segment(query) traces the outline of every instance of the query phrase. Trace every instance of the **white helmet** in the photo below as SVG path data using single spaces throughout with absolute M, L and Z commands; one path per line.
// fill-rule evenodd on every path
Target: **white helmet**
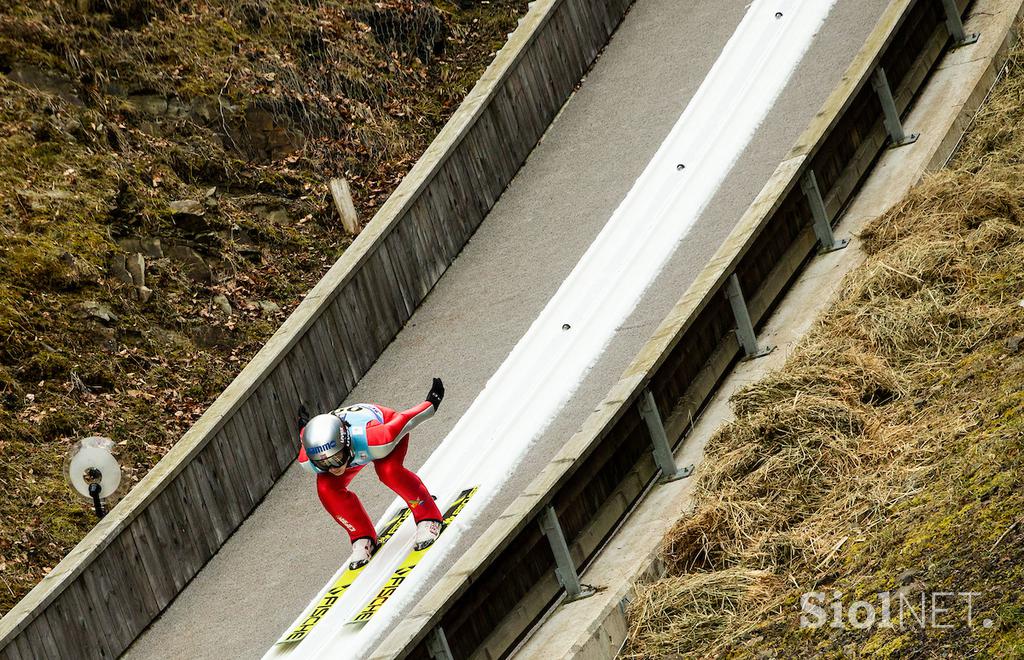
M 302 434 L 302 441 L 307 457 L 314 466 L 322 470 L 347 467 L 352 456 L 351 437 L 347 423 L 333 414 L 322 414 L 314 417 L 307 423 Z

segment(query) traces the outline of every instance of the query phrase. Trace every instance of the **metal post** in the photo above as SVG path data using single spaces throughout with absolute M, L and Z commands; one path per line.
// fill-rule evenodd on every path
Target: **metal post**
M 100 497 L 101 487 L 99 483 L 89 484 L 89 493 L 92 498 L 95 514 L 99 520 L 105 516 L 105 512 L 102 501 Z
M 737 325 L 736 332 L 747 358 L 751 359 L 763 356 L 771 352 L 775 347 L 769 346 L 759 348 L 754 330 L 737 276 L 734 272 L 727 281 L 727 294 Z
M 102 472 L 93 466 L 85 470 L 84 479 L 88 485 L 88 491 L 93 503 L 95 513 L 98 519 L 102 519 L 106 514 L 100 495 L 102 488 L 101 482 L 102 478 Z
M 824 201 L 819 189 L 814 171 L 809 169 L 802 179 L 801 186 L 811 208 L 813 219 L 813 227 L 819 242 L 819 253 L 825 253 L 842 249 L 848 245 L 848 239 L 836 239 L 832 230 L 831 222 L 828 216 Z
M 540 521 L 540 528 L 547 538 L 556 562 L 555 574 L 558 580 L 567 593 L 567 602 L 573 601 L 588 597 L 595 593 L 593 588 L 581 584 L 569 551 L 568 546 L 553 506 L 548 505 L 545 509 Z
M 426 639 L 427 649 L 432 660 L 453 660 L 453 656 L 443 630 L 440 626 L 436 626 L 431 630 Z
M 638 402 L 638 409 L 647 426 L 653 447 L 653 454 L 656 464 L 661 472 L 661 479 L 663 483 L 673 481 L 690 476 L 693 470 L 693 465 L 683 469 L 677 468 L 653 394 L 647 388 Z
M 976 33 L 965 34 L 964 28 L 960 13 L 956 0 L 942 0 L 945 14 L 947 30 L 953 41 L 952 46 L 953 49 L 975 43 L 978 41 L 980 34 Z
M 884 115 L 884 123 L 892 142 L 892 148 L 913 143 L 918 139 L 919 134 L 905 134 L 902 123 L 883 68 L 879 65 L 872 74 L 871 83 L 881 103 Z

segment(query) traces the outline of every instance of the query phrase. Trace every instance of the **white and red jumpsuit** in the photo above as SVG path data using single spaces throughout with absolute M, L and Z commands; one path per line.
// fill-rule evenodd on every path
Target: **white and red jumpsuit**
M 350 426 L 353 456 L 344 472 L 338 476 L 319 469 L 311 463 L 301 445 L 298 460 L 305 468 L 317 473 L 317 489 L 320 500 L 327 511 L 347 532 L 352 542 L 363 537 L 376 540 L 376 532 L 372 522 L 358 497 L 347 486 L 365 465 L 372 462 L 379 479 L 406 502 L 415 521 L 433 520 L 442 521 L 442 515 L 426 487 L 417 475 L 403 465 L 408 448 L 409 434 L 414 427 L 434 415 L 435 407 L 431 402 L 425 401 L 414 408 L 400 412 L 373 404 L 357 404 L 336 410 L 331 413 L 345 420 Z

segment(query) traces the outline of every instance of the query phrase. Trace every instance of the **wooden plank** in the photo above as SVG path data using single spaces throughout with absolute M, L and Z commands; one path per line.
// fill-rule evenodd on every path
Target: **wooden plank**
M 423 208 L 422 200 L 411 211 L 406 223 L 403 224 L 400 235 L 406 245 L 411 246 L 411 252 L 405 257 L 409 260 L 408 269 L 417 283 L 416 291 L 420 302 L 443 272 L 442 259 L 438 258 L 436 247 L 436 238 L 430 229 L 422 226 L 422 220 L 423 214 L 418 210 Z M 453 167 L 451 160 L 443 169 L 449 169 Z M 459 213 L 458 209 L 453 206 L 451 213 Z
M 502 132 L 499 122 L 500 116 L 496 108 L 488 108 L 486 112 L 481 115 L 481 120 L 491 145 L 486 149 L 488 162 L 492 169 L 492 175 L 490 188 L 494 201 L 486 211 L 490 213 L 490 207 L 498 201 L 519 168 L 520 163 L 511 158 L 510 149 L 510 142 L 514 139 L 519 139 Z M 479 223 L 473 223 L 467 236 L 471 236 Z
M 362 377 L 373 363 L 372 358 L 376 353 L 376 340 L 373 333 L 371 317 L 363 313 L 360 293 L 356 286 L 350 285 L 339 295 L 333 310 L 336 320 L 340 320 L 347 331 L 346 355 L 354 365 L 357 372 Z
M 176 583 L 174 571 L 168 568 L 165 556 L 168 547 L 160 543 L 159 535 L 146 524 L 144 518 L 140 517 L 136 519 L 128 530 L 131 534 L 138 552 L 138 559 L 149 582 L 158 610 L 162 611 L 174 598 L 182 586 Z M 176 565 L 173 561 L 170 566 Z
M 24 660 L 23 657 L 18 649 L 18 645 L 20 637 L 15 635 L 7 644 L 0 649 L 0 660 Z
M 314 361 L 314 371 L 321 401 L 323 405 L 329 406 L 336 402 L 341 388 L 340 382 L 342 378 L 339 362 L 333 355 L 333 344 L 324 327 L 319 323 L 311 327 L 303 343 L 307 354 Z
M 384 347 L 390 342 L 404 324 L 405 318 L 404 305 L 401 300 L 397 276 L 394 271 L 389 270 L 386 258 L 382 252 L 383 244 L 378 251 L 375 259 L 368 263 L 364 271 L 368 285 L 367 292 L 373 300 L 382 320 L 381 335 Z
M 458 203 L 458 199 L 453 197 L 444 197 L 433 191 L 429 191 L 423 197 L 420 204 L 415 211 L 417 223 L 427 232 L 434 237 L 435 248 L 431 255 L 431 260 L 438 268 L 436 277 L 440 277 L 444 270 L 461 249 L 447 225 L 454 220 L 458 221 L 463 216 L 475 213 L 478 202 L 475 192 L 466 198 L 466 207 L 460 212 L 454 214 L 452 210 Z M 474 165 L 472 157 L 461 160 L 458 172 L 462 181 L 471 180 Z
M 95 617 L 96 609 L 86 591 L 86 587 L 83 581 L 79 580 L 68 586 L 62 595 L 62 599 L 67 603 L 66 615 L 70 618 L 70 623 L 74 628 L 76 636 L 80 644 L 77 648 L 85 650 L 84 655 L 96 657 L 111 658 L 117 657 L 119 649 L 112 647 L 109 639 L 102 629 L 97 626 L 96 622 L 102 620 Z
M 180 474 L 178 478 L 185 479 L 187 489 L 191 494 L 190 500 L 194 508 L 203 512 L 205 520 L 209 520 L 209 525 L 204 527 L 205 534 L 209 536 L 213 547 L 218 549 L 230 535 L 240 521 L 235 522 L 232 507 L 226 500 L 227 493 L 219 489 L 219 484 L 215 481 L 207 464 L 214 451 L 209 443 L 205 450 L 194 458 L 189 467 Z
M 334 203 L 342 222 L 343 226 L 347 232 L 354 235 L 358 233 L 360 228 L 357 213 L 353 202 L 349 184 L 345 178 L 340 177 L 338 178 L 333 178 L 329 180 L 329 187 Z
M 473 223 L 472 219 L 479 214 L 482 203 L 478 195 L 479 183 L 477 174 L 478 168 L 477 157 L 469 143 L 478 140 L 479 128 L 475 128 L 473 132 L 466 137 L 467 145 L 461 150 L 459 159 L 454 159 L 438 171 L 438 177 L 445 182 L 444 195 L 435 201 L 432 194 L 424 199 L 424 208 L 429 209 L 430 218 L 434 223 L 434 232 L 454 221 L 465 223 Z M 439 257 L 446 264 L 454 252 L 460 250 L 462 246 L 456 244 L 444 250 Z M 451 235 L 446 230 L 445 235 Z M 446 237 L 441 238 L 446 241 Z
M 396 302 L 400 303 L 399 316 L 402 325 L 412 316 L 422 297 L 417 295 L 419 287 L 417 280 L 409 273 L 409 264 L 415 264 L 416 246 L 405 241 L 406 237 L 404 230 L 400 227 L 381 245 L 380 254 L 384 263 L 384 269 L 395 282 L 397 296 L 395 296 Z
M 462 229 L 460 236 L 470 236 L 488 210 L 498 199 L 498 195 L 495 191 L 495 171 L 490 159 L 488 146 L 501 142 L 488 131 L 487 114 L 482 114 L 477 122 L 472 134 L 466 138 L 466 147 L 469 151 L 468 168 L 471 176 L 468 188 L 473 192 L 466 195 L 472 213 L 460 217 Z M 449 185 L 456 185 L 465 183 L 450 180 Z
M 34 660 L 35 656 L 34 652 L 25 648 L 26 641 L 22 635 L 15 638 L 4 648 L 0 657 L 5 658 L 9 658 L 13 660 Z
M 314 405 L 312 401 L 304 402 L 292 376 L 290 359 L 278 365 L 278 371 L 274 376 L 275 387 L 266 391 L 274 405 L 274 409 L 279 411 L 281 423 L 295 429 L 296 420 L 298 420 L 299 406 L 308 403 L 307 408 Z
M 526 157 L 535 145 L 533 141 L 526 139 L 526 135 L 521 135 L 520 130 L 528 130 L 521 126 L 513 107 L 511 91 L 506 87 L 497 95 L 491 105 L 492 110 L 495 114 L 499 133 L 503 134 L 508 158 L 513 167 L 513 172 L 517 172 L 524 162 Z
M 548 73 L 547 80 L 552 90 L 555 101 L 554 107 L 560 107 L 571 92 L 579 76 L 578 71 L 582 69 L 573 59 L 575 50 L 565 42 L 574 36 L 573 21 L 579 17 L 572 15 L 575 4 L 570 0 L 562 3 L 560 10 L 551 20 L 549 29 L 547 33 L 551 35 L 549 47 L 551 54 L 545 63 Z
M 236 506 L 234 515 L 244 520 L 250 513 L 263 496 L 256 484 L 255 477 L 256 468 L 245 448 L 244 438 L 238 433 L 241 420 L 236 414 L 230 423 L 222 428 L 215 442 L 216 446 L 210 456 L 219 462 L 220 476 L 225 484 L 230 484 L 230 491 L 235 493 Z
M 151 519 L 150 524 L 154 527 L 163 527 L 160 534 L 170 536 L 170 544 L 164 547 L 165 557 L 172 557 L 185 584 L 189 581 L 202 566 L 207 558 L 203 542 L 198 537 L 191 523 L 193 512 L 186 501 L 183 491 L 184 483 L 176 480 L 164 491 L 160 499 L 161 509 L 165 513 L 160 520 Z
M 268 431 L 271 435 L 276 463 L 279 473 L 285 471 L 292 462 L 296 459 L 299 443 L 298 431 L 296 422 L 297 414 L 293 412 L 290 419 L 283 415 L 277 399 L 267 390 L 262 389 L 257 391 L 256 395 L 261 408 L 264 412 L 264 420 L 268 427 Z
M 148 579 L 145 575 L 134 571 L 128 564 L 130 558 L 124 553 L 124 544 L 117 541 L 110 546 L 122 552 L 116 553 L 106 553 L 91 566 L 88 572 L 96 572 L 100 583 L 107 588 L 103 604 L 113 622 L 112 626 L 105 628 L 107 635 L 117 632 L 118 654 L 129 646 L 141 630 L 145 628 L 156 613 L 147 609 L 147 593 L 151 591 Z M 130 537 L 130 533 L 124 532 L 123 536 Z
M 571 0 L 563 4 L 563 10 L 569 17 L 562 37 L 559 41 L 560 46 L 567 51 L 566 55 L 571 67 L 568 81 L 569 89 L 562 92 L 567 95 L 574 89 L 578 80 L 589 68 L 592 61 L 598 50 L 595 44 L 596 40 L 604 42 L 607 38 L 608 33 L 601 29 L 599 21 L 589 20 L 582 4 L 577 0 Z
M 80 607 L 80 625 L 88 629 L 89 636 L 96 640 L 94 646 L 102 657 L 117 658 L 130 642 L 124 641 L 127 630 L 120 616 L 120 593 L 114 593 L 108 579 L 95 579 L 98 575 L 98 561 L 81 574 L 83 579 L 76 581 L 76 586 L 81 588 L 77 596 Z M 98 585 L 105 590 L 101 595 L 92 590 Z M 94 577 L 93 588 L 90 588 L 90 576 Z
M 30 658 L 37 658 L 77 660 L 78 656 L 63 652 L 51 627 L 49 617 L 53 615 L 45 611 L 41 616 L 37 617 L 23 632 L 19 637 L 24 637 L 27 645 L 33 652 Z
M 278 467 L 283 471 L 295 459 L 298 449 L 298 433 L 297 429 L 298 403 L 290 403 L 292 395 L 287 394 L 283 385 L 290 380 L 290 375 L 285 371 L 283 362 L 279 367 L 281 371 L 277 375 L 278 388 L 262 388 L 257 393 L 257 400 L 263 408 L 267 410 L 268 423 L 273 424 L 275 453 Z
M 347 352 L 347 331 L 338 324 L 334 313 L 337 307 L 333 306 L 323 314 L 318 324 L 323 328 L 325 333 L 329 336 L 332 357 L 337 363 L 340 385 L 340 389 L 346 394 L 354 387 L 360 377 Z
M 89 610 L 87 625 L 109 648 L 111 656 L 116 657 L 135 638 L 130 628 L 125 598 L 134 585 L 116 582 L 111 576 L 109 569 L 110 555 L 106 554 L 91 564 L 78 581 L 82 588 Z
M 543 50 L 539 49 L 530 53 L 524 58 L 523 65 L 525 69 L 526 79 L 532 90 L 535 99 L 539 102 L 538 109 L 542 125 L 548 125 L 562 104 L 562 99 L 557 97 L 550 80 L 548 58 L 551 57 L 550 34 L 546 32 L 538 37 L 538 43 L 543 45 Z
M 494 105 L 505 117 L 511 135 L 518 136 L 512 142 L 513 150 L 516 160 L 521 167 L 535 147 L 540 137 L 543 133 L 543 129 L 537 126 L 532 113 L 522 108 L 522 82 L 519 76 L 511 76 L 507 85 L 500 96 L 495 99 Z
M 248 429 L 240 410 L 223 429 L 227 441 L 222 447 L 227 461 L 239 474 L 243 481 L 244 486 L 249 493 L 253 508 L 265 496 L 265 466 L 254 456 L 250 442 Z
M 436 282 L 431 275 L 433 268 L 429 267 L 423 267 L 425 250 L 420 233 L 413 222 L 409 222 L 396 229 L 395 236 L 403 247 L 404 251 L 391 253 L 391 258 L 402 273 L 407 283 L 410 301 L 414 308 L 422 301 Z
M 392 337 L 389 326 L 389 320 L 390 310 L 378 304 L 374 297 L 375 287 L 373 268 L 365 268 L 352 281 L 358 311 L 367 322 L 366 326 L 372 339 L 372 344 L 366 347 L 368 356 L 376 356 L 387 346 Z M 368 359 L 367 370 L 372 364 L 374 359 Z
M 515 118 L 519 129 L 518 134 L 529 138 L 525 141 L 530 143 L 532 148 L 543 133 L 544 127 L 540 126 L 537 116 L 529 99 L 525 77 L 522 72 L 517 71 L 509 76 L 507 88 L 509 92 L 508 104 L 511 112 Z
M 460 227 L 476 221 L 480 214 L 484 198 L 481 192 L 487 182 L 477 177 L 481 169 L 475 157 L 467 160 L 465 175 L 460 179 L 470 192 L 466 211 L 461 214 L 452 214 L 449 210 L 455 200 L 439 192 L 432 191 L 425 200 L 430 225 L 444 247 L 442 252 L 436 256 L 445 268 L 452 262 L 461 251 L 465 243 Z M 474 145 L 478 142 L 475 138 L 467 138 L 467 148 L 471 153 L 475 153 Z
M 330 312 L 343 337 L 343 343 L 342 347 L 356 377 L 357 382 L 366 372 L 372 363 L 367 353 L 373 340 L 368 337 L 367 320 L 354 313 L 355 308 L 354 291 L 348 289 L 339 299 Z
M 118 570 L 133 586 L 131 602 L 135 611 L 132 618 L 136 635 L 149 624 L 155 616 L 159 614 L 162 609 L 154 593 L 152 585 L 133 534 L 127 530 L 120 535 L 116 541 L 117 546 Z
M 315 404 L 318 409 L 329 408 L 338 398 L 338 365 L 331 349 L 330 340 L 325 333 L 321 322 L 311 327 L 303 343 L 306 349 L 306 353 L 313 362 L 314 368 L 310 370 L 313 379 L 315 394 Z
M 184 537 L 180 546 L 184 548 L 183 559 L 187 561 L 185 574 L 191 579 L 213 555 L 218 548 L 212 544 L 206 529 L 212 526 L 207 512 L 200 507 L 200 494 L 191 490 L 189 475 L 177 480 L 164 492 L 170 496 L 170 508 L 175 531 Z M 195 469 L 190 464 L 181 474 Z
M 322 391 L 326 384 L 326 378 L 322 375 L 316 357 L 310 353 L 308 334 L 294 345 L 286 361 L 293 379 L 293 384 L 301 395 L 302 400 L 314 408 L 324 408 L 327 398 Z
M 544 118 L 548 115 L 552 102 L 548 95 L 548 91 L 542 83 L 542 76 L 541 67 L 547 51 L 547 44 L 538 38 L 538 50 L 525 56 L 518 71 L 529 102 L 529 106 L 536 116 L 538 126 L 545 126 Z
M 337 401 L 339 397 L 351 387 L 351 377 L 348 364 L 345 357 L 340 350 L 340 345 L 330 315 L 325 314 L 320 321 L 310 329 L 310 339 L 316 354 L 322 362 L 328 381 L 328 398 L 333 401 Z
M 435 232 L 442 237 L 447 247 L 437 258 L 443 266 L 447 267 L 464 246 L 476 225 L 482 187 L 478 186 L 471 191 L 466 191 L 460 188 L 459 179 L 453 169 L 445 168 L 438 175 L 439 185 L 426 201 L 432 226 Z M 469 211 L 458 213 L 452 210 L 464 205 Z
M 566 98 L 578 77 L 572 73 L 576 68 L 573 58 L 575 50 L 564 42 L 574 34 L 572 22 L 575 18 L 572 11 L 575 4 L 572 0 L 567 0 L 560 5 L 559 10 L 550 20 L 546 35 L 550 35 L 547 45 L 549 54 L 544 63 L 548 73 L 548 77 L 556 98 Z
M 14 639 L 10 645 L 5 649 L 5 653 L 14 658 L 23 658 L 26 660 L 34 660 L 35 656 L 35 651 L 30 647 L 27 639 L 23 635 Z
M 256 484 L 262 500 L 276 482 L 277 474 L 274 468 L 277 462 L 275 450 L 271 443 L 266 424 L 260 415 L 256 405 L 247 405 L 240 409 L 238 413 L 242 418 L 246 432 L 250 456 L 253 460 L 258 472 Z
M 294 423 L 300 406 L 305 403 L 302 399 L 302 393 L 296 385 L 292 375 L 290 361 L 282 361 L 278 366 L 273 377 L 273 387 L 268 387 L 267 391 L 277 403 L 283 418 L 290 424 Z
M 497 200 L 500 193 L 496 188 L 504 189 L 504 186 L 493 158 L 492 149 L 501 144 L 493 130 L 492 121 L 487 113 L 482 113 L 475 128 L 474 134 L 470 138 L 469 146 L 478 160 L 481 185 L 480 189 L 476 191 L 478 198 L 482 201 L 481 214 L 485 215 Z
M 457 245 L 451 233 L 444 227 L 450 216 L 450 207 L 451 201 L 439 197 L 437 192 L 429 189 L 421 198 L 420 202 L 414 210 L 414 217 L 417 223 L 428 236 L 432 236 L 435 247 L 431 255 L 431 261 L 442 266 L 438 276 L 462 247 Z M 463 176 L 471 176 L 472 160 L 467 158 L 460 160 L 459 165 Z M 468 150 L 471 141 L 467 137 L 466 145 Z M 463 213 L 472 212 L 468 210 Z
M 444 243 L 442 238 L 438 236 L 437 231 L 433 223 L 432 211 L 428 199 L 423 197 L 420 202 L 411 212 L 410 219 L 412 224 L 427 250 L 417 256 L 419 260 L 416 266 L 422 273 L 425 283 L 429 283 L 431 287 L 439 280 L 449 263 L 448 256 L 441 247 Z M 457 213 L 465 212 L 457 208 L 452 212 Z
M 527 66 L 523 66 L 515 73 L 515 85 L 518 89 L 518 97 L 521 102 L 517 109 L 519 115 L 526 118 L 534 128 L 531 138 L 535 141 L 540 139 L 548 125 L 544 120 L 548 113 L 543 107 L 539 90 L 535 89 L 530 71 Z
M 259 404 L 255 398 L 253 404 L 247 408 L 252 417 L 251 424 L 260 448 L 259 457 L 265 468 L 265 472 L 272 487 L 274 483 L 296 456 L 291 450 L 284 456 L 282 444 L 286 444 L 289 449 L 296 447 L 289 442 L 290 437 L 282 443 L 278 430 L 276 421 L 277 417 L 276 412 Z
M 64 650 L 86 649 L 85 641 L 77 623 L 75 606 L 71 599 L 64 596 L 65 591 L 53 601 L 43 614 L 49 623 L 58 647 Z
M 279 411 L 283 422 L 290 426 L 294 425 L 299 411 L 299 406 L 303 403 L 299 389 L 295 385 L 295 381 L 292 377 L 290 361 L 285 361 L 278 365 L 278 370 L 274 374 L 274 388 L 267 388 L 267 393 L 273 401 L 275 409 Z
M 228 441 L 227 436 L 221 431 L 207 446 L 204 452 L 196 458 L 201 460 L 215 497 L 222 497 L 225 504 L 224 515 L 232 531 L 242 523 L 252 509 L 254 503 L 241 476 L 224 454 L 224 446 Z M 260 387 L 256 392 L 264 391 Z

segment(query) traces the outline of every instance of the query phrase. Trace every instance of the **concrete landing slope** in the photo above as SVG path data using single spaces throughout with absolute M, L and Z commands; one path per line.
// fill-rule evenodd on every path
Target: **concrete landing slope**
M 349 397 L 350 401 L 376 401 L 389 406 L 409 406 L 421 400 L 434 374 L 445 378 L 449 394 L 436 419 L 415 431 L 407 463 L 415 469 L 453 426 L 584 253 L 673 126 L 745 12 L 746 0 L 638 0 L 587 78 L 461 254 L 403 330 Z M 310 477 L 294 466 L 284 475 L 264 501 L 183 593 L 128 651 L 132 657 L 251 657 L 264 652 L 337 568 L 349 551 L 339 527 L 321 510 Z M 886 0 L 840 0 L 778 102 L 691 232 L 589 375 L 490 508 L 499 513 L 576 429 L 620 374 L 733 226 L 827 96 L 887 4 Z M 395 497 L 370 476 L 352 483 L 375 518 Z
M 945 54 L 904 120 L 905 130 L 921 134 L 914 145 L 888 150 L 881 156 L 835 228 L 837 236 L 854 238 L 865 225 L 897 204 L 925 173 L 943 167 L 993 84 L 1012 44 L 1020 37 L 1017 30 L 1024 17 L 1023 0 L 976 0 L 965 20 L 966 31 L 982 35 L 977 43 Z M 581 658 L 592 660 L 615 658 L 626 637 L 628 623 L 625 612 L 637 582 L 655 579 L 664 573 L 660 550 L 663 537 L 693 505 L 693 479 L 660 484 L 651 490 L 581 576 L 582 581 L 601 588 L 595 596 L 556 607 L 511 656 L 518 659 Z M 722 425 L 733 419 L 729 399 L 735 392 L 783 366 L 792 349 L 811 328 L 819 314 L 829 306 L 844 277 L 866 259 L 855 237 L 847 249 L 815 257 L 798 277 L 759 333 L 759 341 L 777 348 L 764 358 L 738 363 L 725 379 L 675 455 L 677 465 L 694 465 L 699 472 L 706 443 Z

